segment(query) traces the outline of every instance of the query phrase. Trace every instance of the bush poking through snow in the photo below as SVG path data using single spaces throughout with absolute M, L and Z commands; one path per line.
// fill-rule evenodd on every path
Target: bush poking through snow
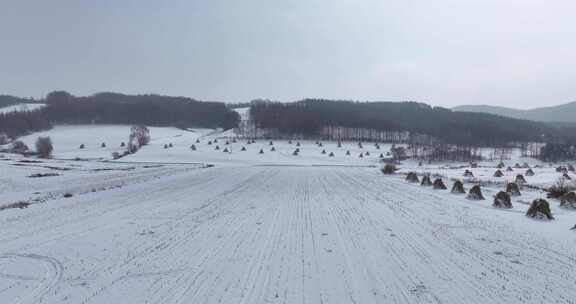
M 106 143 L 102 142 L 101 144 L 101 148 L 106 148 Z
M 165 148 L 163 149 L 168 149 L 168 145 L 166 144 L 165 143 L 163 147 Z
M 508 166 L 510 167 L 507 167 L 506 171 L 509 172 L 515 171 L 511 168 L 513 167 Z
M 128 144 L 128 149 L 127 149 L 129 153 L 135 153 L 142 147 L 149 144 L 150 140 L 150 134 L 149 130 L 146 126 L 139 125 L 135 126 L 132 126 L 130 132 Z
M 420 182 L 418 177 L 416 173 L 414 172 L 409 172 L 406 178 L 406 181 L 413 183 L 418 183 Z
M 506 189 L 506 191 L 509 195 L 514 196 L 521 196 L 521 193 L 519 189 L 519 185 L 516 183 L 508 183 Z
M 381 153 L 380 152 L 379 158 L 382 159 L 384 158 L 384 155 Z
M 24 153 L 28 151 L 29 149 L 27 145 L 22 141 L 21 140 L 17 140 L 13 142 L 10 150 L 8 150 L 12 153 Z
M 498 169 L 498 171 L 497 169 L 493 175 L 493 177 L 500 178 L 498 177 L 503 177 L 504 175 L 501 170 Z
M 563 173 L 563 176 L 562 177 L 567 180 L 571 180 L 572 178 L 567 174 L 569 173 Z
M 295 149 L 292 154 L 294 156 L 298 156 L 299 150 L 300 149 Z
M 215 148 L 215 150 L 220 150 L 220 149 L 219 145 L 216 145 Z
M 125 142 L 121 142 L 120 147 L 125 147 L 126 146 Z
M 497 166 L 498 169 L 503 169 L 505 166 L 506 165 L 502 162 L 499 162 Z
M 246 151 L 247 150 L 245 146 L 242 146 L 241 151 Z
M 427 174 L 422 177 L 421 186 L 432 186 L 432 184 L 429 174 L 428 176 Z
M 272 152 L 276 151 L 276 148 L 274 146 L 269 150 Z
M 82 143 L 79 147 L 79 149 L 85 149 L 85 145 L 83 144 Z
M 443 182 L 442 179 L 438 178 L 437 180 L 436 178 L 433 184 L 433 189 L 438 190 L 446 190 L 447 188 Z
M 523 175 L 522 174 L 518 174 L 515 179 L 515 182 L 520 185 L 526 184 L 527 182 Z
M 521 168 L 520 164 L 518 163 L 517 162 L 514 166 L 514 168 L 518 169 Z
M 193 143 L 190 148 L 191 148 L 192 151 L 196 151 L 196 147 Z
M 576 193 L 574 192 L 569 192 L 562 197 L 561 200 L 560 206 L 565 208 L 576 209 Z
M 347 149 L 346 154 L 347 156 L 351 155 L 350 151 L 348 150 Z
M 264 154 L 264 153 L 263 149 L 260 149 L 259 154 Z
M 472 200 L 483 200 L 485 199 L 482 193 L 480 185 L 474 185 L 470 190 L 467 196 L 467 199 Z
M 360 152 L 359 157 L 359 158 L 363 158 L 364 157 L 362 152 L 361 154 Z
M 465 177 L 474 177 L 473 173 L 469 170 L 466 169 L 463 175 Z
M 451 193 L 456 194 L 462 194 L 466 193 L 463 183 L 461 181 L 457 180 L 458 181 L 455 181 L 451 190 Z
M 225 153 L 229 153 L 229 149 L 227 147 L 222 151 Z
M 62 196 L 65 198 L 69 198 L 73 196 L 71 193 L 66 193 Z
M 321 154 L 326 154 L 326 151 L 324 150 L 322 150 Z
M 329 157 L 334 157 L 335 156 L 333 152 L 330 152 Z
M 534 176 L 535 174 L 535 173 L 531 168 L 527 170 L 525 174 L 527 176 Z
M 52 155 L 53 149 L 53 145 L 50 137 L 38 137 L 35 144 L 37 153 L 40 158 L 50 158 Z
M 572 191 L 576 190 L 575 187 L 566 182 L 566 180 L 562 178 L 560 178 L 556 183 L 547 189 L 548 192 L 547 197 L 550 198 L 560 198 Z
M 197 138 L 196 141 L 196 143 L 200 143 L 200 139 Z
M 386 164 L 381 170 L 382 173 L 387 175 L 394 174 L 397 170 L 396 166 L 392 164 Z
M 567 173 L 568 170 L 564 167 L 560 166 L 556 168 L 556 172 L 563 173 Z
M 494 198 L 493 207 L 500 208 L 512 208 L 511 198 L 509 194 L 507 192 L 501 191 L 497 193 L 497 194 Z
M 551 213 L 550 207 L 548 202 L 546 200 L 542 199 L 535 199 L 526 213 L 526 216 L 537 219 L 544 220 L 553 220 L 554 218 Z
M 525 162 L 522 166 L 523 168 L 528 169 L 530 168 L 530 165 L 529 164 Z

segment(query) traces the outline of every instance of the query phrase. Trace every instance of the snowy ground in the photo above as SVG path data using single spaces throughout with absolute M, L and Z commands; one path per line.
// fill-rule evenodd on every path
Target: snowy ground
M 96 158 L 108 159 L 111 150 L 101 151 L 98 142 L 105 141 L 115 148 L 128 135 L 128 127 L 120 132 L 116 126 L 107 126 L 87 138 L 90 128 L 59 127 L 51 131 L 58 159 L 36 162 L 5 154 L 0 161 L 0 205 L 21 201 L 33 203 L 27 209 L 0 209 L 0 303 L 576 303 L 576 231 L 569 230 L 576 222 L 576 211 L 559 208 L 557 200 L 550 200 L 555 220 L 543 223 L 523 216 L 531 200 L 546 195 L 541 191 L 524 188 L 510 210 L 493 209 L 491 198 L 516 171 L 483 187 L 487 201 L 469 201 L 463 196 L 406 183 L 402 172 L 415 171 L 442 175 L 450 188 L 452 178 L 461 179 L 465 164 L 434 164 L 421 166 L 406 161 L 397 175 L 385 176 L 378 171 L 378 155 L 389 151 L 389 146 L 358 148 L 356 143 L 345 143 L 341 149 L 334 143 L 301 142 L 301 155 L 292 157 L 296 142 L 275 141 L 276 153 L 266 140 L 247 145 L 245 140 L 225 146 L 225 134 L 205 130 L 184 131 L 170 128 L 152 129 L 152 144 L 118 162 L 104 162 Z M 535 177 L 526 177 L 529 183 L 546 184 L 558 179 L 558 173 L 548 166 L 535 169 Z M 472 170 L 478 182 L 491 182 L 495 164 L 487 162 Z M 232 154 L 214 150 L 216 144 L 222 149 L 232 145 Z M 84 151 L 78 149 L 80 135 L 87 139 Z M 59 176 L 27 177 L 37 173 L 55 173 Z M 336 154 L 333 158 L 321 153 L 322 149 Z M 92 158 L 86 161 L 68 160 L 77 157 Z M 33 142 L 38 133 L 24 139 Z M 357 157 L 369 150 L 369 157 Z M 163 149 L 170 142 L 174 148 Z M 245 145 L 247 152 L 237 151 Z
M 14 112 L 25 112 L 40 109 L 45 106 L 45 104 L 37 103 L 23 103 L 21 104 L 17 104 L 9 106 L 4 107 L 0 107 L 0 114 L 2 114 Z

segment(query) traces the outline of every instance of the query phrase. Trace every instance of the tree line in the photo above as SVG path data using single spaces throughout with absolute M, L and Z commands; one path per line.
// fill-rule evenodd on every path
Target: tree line
M 415 135 L 427 135 L 445 144 L 450 144 L 468 146 L 498 146 L 505 145 L 511 142 L 524 142 L 543 141 L 548 136 L 557 132 L 554 128 L 542 123 L 515 119 L 481 113 L 455 112 L 447 109 L 414 102 L 360 102 L 313 99 L 307 99 L 292 103 L 285 103 L 265 101 L 255 101 L 251 103 L 250 114 L 257 128 L 272 129 L 280 133 L 295 134 L 301 134 L 312 137 L 325 135 L 336 138 L 338 134 L 325 134 L 331 130 L 339 132 L 344 128 L 371 130 L 363 132 L 358 131 L 359 134 L 380 134 L 384 131 L 408 132 Z
M 0 115 L 0 133 L 5 133 L 11 137 L 16 137 L 36 131 L 48 129 L 54 124 L 126 124 L 156 126 L 173 126 L 181 128 L 219 128 L 228 129 L 236 127 L 240 118 L 238 114 L 221 102 L 205 102 L 183 97 L 175 97 L 155 95 L 129 95 L 114 93 L 99 93 L 91 96 L 81 97 L 74 96 L 64 91 L 56 91 L 47 95 L 45 99 L 35 101 L 41 103 L 45 103 L 46 107 L 39 110 L 28 112 L 13 112 Z

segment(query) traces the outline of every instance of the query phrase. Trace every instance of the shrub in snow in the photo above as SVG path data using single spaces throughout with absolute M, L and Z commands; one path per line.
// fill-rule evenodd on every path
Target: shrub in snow
M 289 139 L 288 144 L 292 144 L 292 140 L 290 140 Z
M 79 147 L 79 149 L 84 149 L 85 147 L 84 143 L 83 145 L 82 143 Z
M 520 185 L 527 183 L 526 180 L 522 174 L 518 174 L 515 179 L 515 182 Z
M 241 151 L 246 151 L 246 147 L 244 145 L 241 149 Z
M 525 174 L 527 176 L 534 176 L 535 174 L 535 173 L 532 169 L 528 169 Z
M 269 145 L 273 145 L 273 142 L 271 141 L 270 140 Z
M 230 144 L 228 140 L 227 142 L 226 140 L 225 145 L 229 145 Z
M 233 138 L 232 142 L 235 143 L 237 142 L 237 139 L 235 138 Z
M 359 148 L 363 148 L 363 146 L 361 142 L 359 142 L 358 145 Z
M 500 191 L 494 198 L 493 206 L 499 208 L 512 208 L 511 198 L 509 194 L 507 192 L 501 191 Z
M 572 172 L 575 172 L 576 170 L 574 166 L 570 164 L 567 169 Z
M 497 166 L 498 169 L 503 169 L 505 166 L 506 165 L 502 162 L 499 162 Z
M 65 198 L 69 198 L 73 196 L 71 193 L 66 193 L 62 196 Z
M 200 143 L 200 139 L 196 139 L 196 143 Z
M 376 150 L 377 149 L 380 150 L 380 146 L 377 142 L 375 145 Z
M 321 154 L 326 154 L 326 151 L 324 150 L 322 150 Z
M 318 144 L 319 147 L 323 147 L 323 145 L 320 141 Z
M 220 150 L 219 145 L 216 145 L 215 148 L 215 150 Z
M 214 141 L 214 143 L 218 143 L 218 139 L 214 139 L 213 143 Z
M 168 145 L 166 144 L 164 144 L 164 149 L 168 149 Z
M 12 143 L 12 148 L 11 146 L 10 152 L 15 153 L 23 153 L 29 150 L 28 146 L 23 142 L 21 140 L 17 140 Z
M 389 175 L 390 174 L 394 174 L 397 169 L 395 165 L 391 164 L 386 164 L 381 170 L 382 173 L 385 174 Z
M 362 152 L 361 154 L 360 152 L 359 157 L 359 158 L 363 158 L 364 157 Z
M 518 168 L 517 169 L 521 168 L 520 164 L 518 163 L 517 162 L 514 166 L 514 168 Z
M 10 143 L 10 137 L 8 137 L 5 133 L 1 132 L 0 133 L 0 145 L 5 145 Z
M 349 150 L 347 150 L 346 153 L 346 155 L 350 155 L 351 154 Z
M 522 167 L 526 169 L 530 168 L 530 165 L 529 164 L 525 162 L 522 166 Z
M 260 149 L 259 154 L 264 154 L 264 153 L 263 149 Z
M 419 183 L 419 179 L 416 173 L 414 172 L 409 172 L 406 178 L 406 181 L 413 183 Z
M 514 196 L 520 196 L 521 194 L 520 190 L 519 189 L 519 185 L 516 183 L 508 183 L 506 189 L 506 191 L 509 195 Z
M 294 156 L 298 156 L 299 150 L 297 149 L 293 151 L 292 155 Z
M 473 173 L 469 170 L 466 169 L 463 175 L 465 177 L 474 177 Z
M 206 144 L 211 145 L 212 145 L 212 141 L 210 141 Z
M 106 144 L 104 142 L 102 143 L 101 144 L 101 148 L 106 148 Z
M 458 180 L 456 181 L 455 181 L 451 190 L 451 193 L 458 194 L 464 194 L 465 192 L 465 190 L 462 182 Z
M 223 151 L 223 152 L 228 153 L 229 152 L 228 148 L 225 148 Z
M 422 177 L 421 186 L 432 186 L 432 183 L 429 175 L 426 174 Z
M 296 146 L 299 147 L 300 147 L 300 142 L 297 142 Z
M 571 180 L 572 178 L 567 174 L 569 173 L 563 173 L 563 178 L 567 180 Z
M 369 156 L 370 155 L 369 151 L 366 151 L 365 154 L 367 156 Z
M 274 146 L 269 150 L 272 152 L 276 151 L 275 147 Z
M 138 125 L 136 126 L 132 126 L 129 137 L 128 148 L 128 153 L 134 153 L 144 146 L 149 144 L 150 140 L 150 134 L 149 130 L 146 126 Z
M 333 152 L 330 152 L 329 157 L 334 157 L 335 156 Z
M 567 194 L 568 193 L 574 190 L 576 190 L 573 186 L 566 182 L 566 180 L 561 178 L 553 185 L 547 189 L 548 192 L 547 197 L 550 198 L 560 198 Z
M 501 170 L 497 169 L 499 170 L 496 170 L 493 176 L 496 177 L 500 177 L 504 176 L 504 175 Z
M 196 151 L 196 147 L 193 143 L 190 148 L 192 149 L 190 150 Z
M 120 148 L 121 147 L 125 147 L 126 146 L 125 142 L 121 142 Z
M 172 148 L 173 146 L 173 144 L 171 143 L 169 143 L 169 148 Z
M 112 152 L 112 158 L 115 160 L 121 158 L 121 154 L 119 152 L 115 151 L 116 152 Z
M 477 168 L 478 166 L 478 164 L 473 162 L 470 164 L 471 169 L 472 168 Z
M 36 148 L 36 152 L 37 152 L 40 158 L 50 158 L 52 154 L 53 149 L 53 145 L 50 137 L 38 137 L 35 144 Z
M 337 147 L 340 148 L 342 147 L 341 141 L 338 141 Z
M 569 192 L 562 197 L 561 200 L 560 206 L 563 207 L 567 208 L 576 209 L 576 193 L 574 192 Z
M 437 180 L 436 178 L 433 184 L 433 189 L 438 190 L 446 190 L 447 188 L 443 182 L 442 179 L 438 178 Z
M 380 159 L 384 158 L 384 154 L 383 156 L 382 152 L 379 156 Z
M 567 171 L 568 170 L 564 167 L 560 166 L 556 168 L 556 172 L 562 173 L 566 173 Z
M 508 166 L 510 167 L 507 167 L 506 171 L 510 172 L 515 171 L 511 168 L 513 167 Z
M 470 190 L 467 196 L 467 199 L 472 200 L 483 200 L 485 199 L 482 193 L 480 185 L 474 185 Z
M 550 207 L 548 202 L 546 200 L 542 199 L 535 199 L 526 213 L 527 216 L 538 219 L 543 220 L 553 220 L 554 218 L 551 213 Z

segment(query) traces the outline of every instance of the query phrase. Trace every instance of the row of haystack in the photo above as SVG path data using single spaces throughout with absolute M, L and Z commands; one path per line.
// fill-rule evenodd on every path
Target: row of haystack
M 507 186 L 506 191 L 500 191 L 494 198 L 493 206 L 499 208 L 512 208 L 511 196 L 521 196 L 519 184 L 522 184 L 526 182 L 522 175 L 518 175 L 515 183 L 508 183 Z M 527 211 L 526 215 L 533 218 L 552 220 L 553 218 L 550 209 L 549 203 L 543 199 L 538 199 L 533 201 L 532 205 Z M 419 183 L 423 186 L 431 186 L 436 190 L 446 190 L 447 188 L 440 177 L 436 179 L 432 182 L 429 174 L 425 174 L 420 181 L 416 172 L 410 172 L 406 177 L 406 181 L 413 183 Z M 480 185 L 474 185 L 468 192 L 466 198 L 470 200 L 485 200 Z M 467 193 L 461 180 L 456 180 L 453 185 L 450 193 L 457 194 L 463 194 Z M 572 192 L 565 200 L 567 205 L 576 206 L 576 194 Z

